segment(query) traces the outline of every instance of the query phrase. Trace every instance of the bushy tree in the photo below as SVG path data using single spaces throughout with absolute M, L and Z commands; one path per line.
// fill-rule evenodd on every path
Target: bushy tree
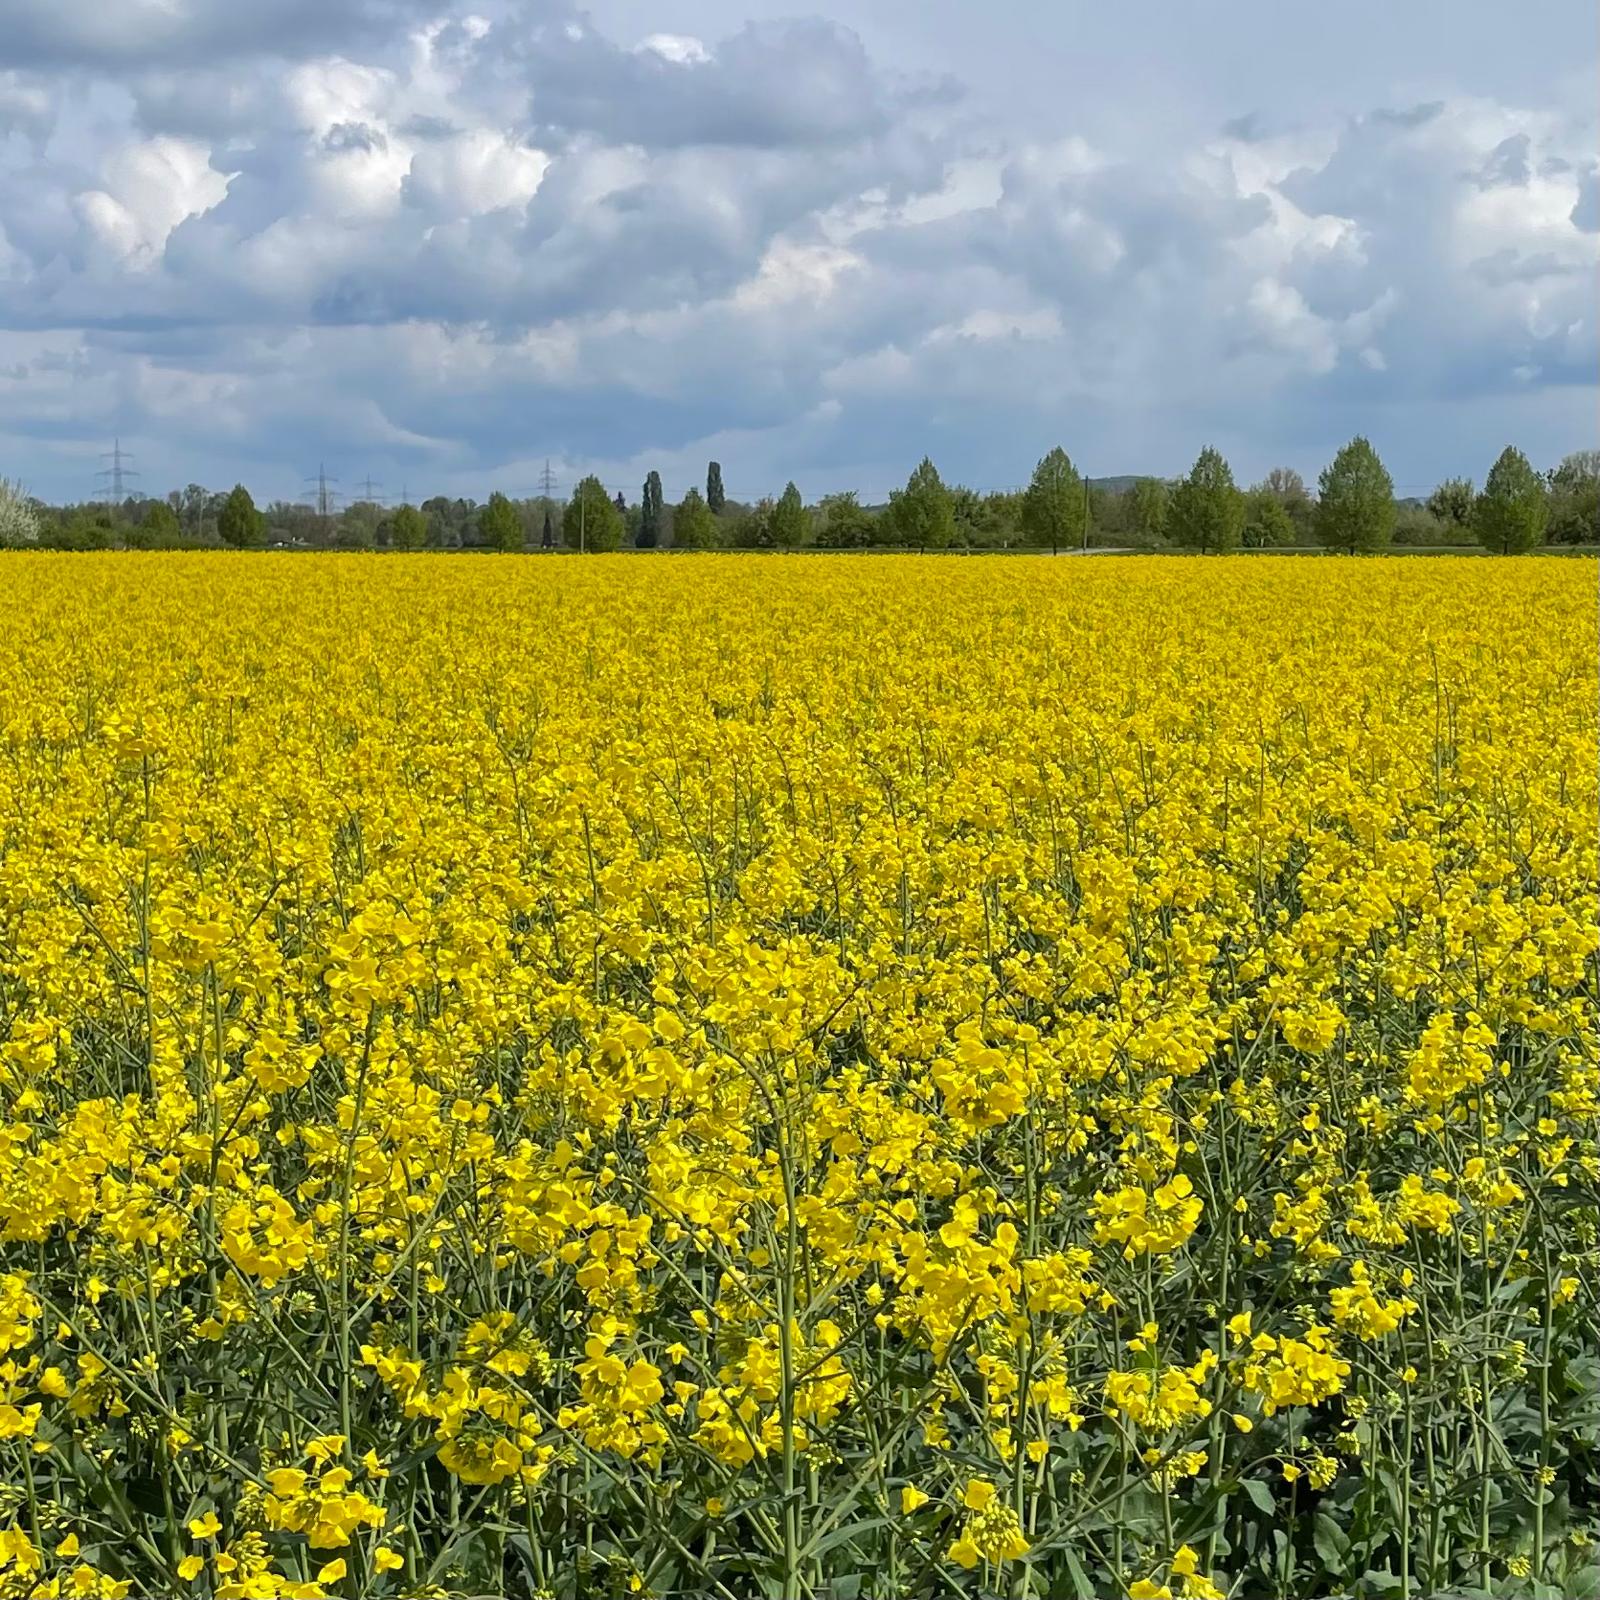
M 715 460 L 708 463 L 705 503 L 713 515 L 721 514 L 726 502 L 720 463 Z
M 1460 535 L 1454 523 L 1443 523 L 1423 504 L 1408 502 L 1398 504 L 1392 542 L 1396 545 L 1416 547 L 1451 543 L 1459 539 Z
M 1262 484 L 1255 486 L 1246 494 L 1246 509 L 1242 532 L 1242 543 L 1249 548 L 1272 548 L 1290 545 L 1295 541 L 1295 527 L 1289 512 L 1281 499 Z
M 576 550 L 591 551 L 614 551 L 620 546 L 623 528 L 623 515 L 596 476 L 583 478 L 576 487 L 563 515 L 563 536 L 567 545 Z
M 1053 551 L 1064 545 L 1074 547 L 1084 543 L 1088 510 L 1083 481 L 1063 449 L 1055 446 L 1038 462 L 1023 498 L 1022 523 L 1025 536 L 1034 545 L 1050 545 Z
M 1552 543 L 1583 544 L 1600 542 L 1600 450 L 1585 450 L 1569 454 L 1548 476 L 1550 510 L 1546 535 Z
M 777 503 L 770 497 L 763 497 L 731 519 L 732 543 L 738 547 L 754 549 L 771 547 L 774 542 L 772 526 Z
M 148 503 L 140 524 L 143 541 L 151 548 L 169 548 L 177 544 L 181 537 L 181 529 L 176 510 L 165 500 L 155 500 Z
M 1543 540 L 1548 514 L 1546 487 L 1521 451 L 1508 445 L 1494 464 L 1473 506 L 1472 525 L 1475 534 L 1484 547 L 1499 554 L 1520 554 L 1536 548 Z
M 478 508 L 472 500 L 462 498 L 451 499 L 443 495 L 426 500 L 420 508 L 427 521 L 429 546 L 441 548 L 455 548 L 470 542 Z
M 946 549 L 954 538 L 955 522 L 951 497 L 930 458 L 924 457 L 911 474 L 904 489 L 891 497 L 890 520 L 898 543 L 915 547 L 920 551 Z
M 1180 545 L 1204 552 L 1224 552 L 1235 549 L 1240 541 L 1245 516 L 1244 497 L 1236 487 L 1229 464 L 1215 448 L 1208 446 L 1201 451 L 1188 476 L 1179 483 L 1171 495 L 1166 522 L 1166 535 Z
M 237 484 L 229 493 L 222 507 L 217 524 L 219 536 L 223 542 L 237 548 L 253 547 L 262 543 L 265 535 L 264 519 L 258 511 L 248 490 L 241 484 Z
M 0 548 L 33 546 L 40 541 L 40 519 L 33 503 L 19 485 L 0 477 Z
M 427 538 L 428 527 L 427 520 L 417 508 L 410 505 L 402 505 L 395 512 L 390 522 L 390 540 L 395 549 L 411 551 L 423 548 Z
M 1369 441 L 1359 435 L 1342 448 L 1320 477 L 1315 527 L 1319 540 L 1327 547 L 1350 553 L 1378 551 L 1390 545 L 1397 515 L 1392 480 Z
M 1296 541 L 1310 538 L 1313 532 L 1315 512 L 1315 502 L 1308 490 L 1300 473 L 1290 467 L 1275 467 L 1268 472 L 1258 488 L 1277 499 L 1290 518 Z
M 675 512 L 673 524 L 673 548 L 688 549 L 704 549 L 716 544 L 717 524 L 707 502 L 695 488 L 691 487 L 685 494 Z
M 492 491 L 479 519 L 479 535 L 482 541 L 495 550 L 506 552 L 520 551 L 523 547 L 524 533 L 521 520 L 509 498 L 499 491 Z
M 855 491 L 845 491 L 823 497 L 817 506 L 818 518 L 817 543 L 829 548 L 858 548 L 871 544 L 874 534 L 874 518 L 858 501 Z
M 543 549 L 552 549 L 556 543 L 555 538 L 552 511 L 548 501 L 544 507 L 543 514 L 541 544 Z
M 1464 533 L 1471 523 L 1475 496 L 1472 480 L 1464 478 L 1451 478 L 1443 481 L 1432 491 L 1426 502 L 1426 508 L 1436 521 L 1444 526 L 1441 531 L 1452 527 Z
M 771 543 L 784 548 L 796 548 L 803 542 L 807 521 L 802 497 L 795 483 L 790 481 L 777 501 L 772 512 L 770 529 Z
M 1167 483 L 1160 478 L 1142 477 L 1136 480 L 1128 493 L 1131 529 L 1143 544 L 1160 542 L 1166 534 L 1171 492 Z

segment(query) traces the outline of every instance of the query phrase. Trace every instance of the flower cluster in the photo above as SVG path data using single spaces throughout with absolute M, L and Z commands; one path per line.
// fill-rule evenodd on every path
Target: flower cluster
M 426 557 L 8 554 L 0 641 L 0 1595 L 417 1596 L 1101 1594 L 1579 1592 L 1600 1493 L 1582 1421 L 1599 1352 L 1594 1258 L 1600 1220 L 1594 566 L 1581 560 L 804 560 L 740 557 L 442 562 Z

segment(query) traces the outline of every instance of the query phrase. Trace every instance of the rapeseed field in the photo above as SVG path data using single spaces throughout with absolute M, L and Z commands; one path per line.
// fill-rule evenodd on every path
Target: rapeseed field
M 1559 560 L 190 556 L 3 557 L 0 567 L 0 1596 L 280 1596 L 1163 1597 L 1594 1593 L 1600 1508 L 1595 565 Z

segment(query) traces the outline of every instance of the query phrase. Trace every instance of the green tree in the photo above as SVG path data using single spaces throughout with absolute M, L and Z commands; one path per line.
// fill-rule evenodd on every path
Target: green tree
M 1310 539 L 1313 533 L 1315 513 L 1315 503 L 1298 471 L 1287 467 L 1275 467 L 1269 471 L 1259 486 L 1279 500 L 1291 520 L 1297 542 Z
M 1262 483 L 1247 491 L 1242 543 L 1249 548 L 1272 548 L 1290 545 L 1295 541 L 1295 525 L 1288 510 L 1281 499 Z
M 897 542 L 910 546 L 915 545 L 920 551 L 946 549 L 955 535 L 955 520 L 952 499 L 930 458 L 924 457 L 911 474 L 904 489 L 897 494 L 891 494 L 890 519 Z
M 720 515 L 726 503 L 720 463 L 712 460 L 708 465 L 705 497 L 705 503 L 713 515 Z
M 1320 476 L 1316 524 L 1317 536 L 1325 546 L 1350 553 L 1378 551 L 1389 546 L 1397 518 L 1392 479 L 1369 441 L 1359 435 L 1342 448 Z
M 1139 477 L 1129 491 L 1131 528 L 1142 543 L 1157 543 L 1165 537 L 1170 503 L 1170 488 L 1164 480 L 1152 477 Z
M 764 497 L 729 519 L 731 523 L 731 542 L 739 548 L 769 548 L 773 545 L 772 524 L 777 505 L 770 497 Z
M 871 544 L 874 534 L 874 518 L 858 501 L 855 491 L 845 491 L 824 497 L 818 506 L 820 525 L 817 543 L 830 548 L 859 548 Z
M 552 549 L 555 544 L 555 538 L 551 505 L 546 501 L 543 511 L 541 546 L 545 549 Z
M 1547 536 L 1554 543 L 1583 544 L 1600 542 L 1600 450 L 1585 450 L 1569 454 L 1548 476 L 1550 507 Z
M 716 544 L 717 522 L 705 499 L 695 487 L 687 490 L 674 515 L 673 524 L 674 548 L 689 549 L 704 549 Z
M 796 548 L 802 543 L 807 528 L 807 519 L 801 494 L 794 482 L 790 481 L 774 506 L 770 521 L 770 536 L 772 544 L 787 548 Z
M 508 497 L 499 491 L 493 491 L 479 518 L 479 534 L 482 541 L 498 551 L 507 552 L 520 551 L 523 547 L 523 530 L 521 520 Z
M 263 542 L 265 531 L 264 521 L 247 489 L 241 484 L 236 484 L 227 496 L 218 518 L 218 533 L 223 542 L 237 548 L 253 547 Z
M 1054 447 L 1038 462 L 1023 499 L 1022 522 L 1025 535 L 1030 543 L 1037 545 L 1049 544 L 1054 552 L 1062 546 L 1077 547 L 1085 541 L 1088 509 L 1084 482 L 1061 447 Z
M 171 548 L 181 540 L 181 527 L 175 509 L 164 499 L 149 502 L 139 525 L 139 543 L 146 548 Z
M 408 551 L 421 549 L 426 542 L 428 531 L 428 521 L 417 508 L 408 504 L 400 506 L 395 512 L 390 522 L 390 538 L 394 548 Z
M 1546 487 L 1521 451 L 1508 445 L 1491 469 L 1483 490 L 1473 504 L 1472 529 L 1486 549 L 1505 555 L 1527 553 L 1543 541 L 1548 515 Z
M 658 472 L 652 469 L 648 474 L 643 487 L 641 506 L 641 518 L 637 541 L 639 548 L 652 548 L 661 544 L 663 503 L 662 483 Z
M 577 485 L 563 515 L 563 536 L 567 546 L 580 551 L 615 551 L 620 546 L 623 528 L 623 516 L 597 477 L 588 476 Z
M 1166 522 L 1166 535 L 1178 544 L 1204 552 L 1225 552 L 1236 548 L 1241 540 L 1245 512 L 1244 497 L 1236 487 L 1229 464 L 1214 447 L 1204 447 L 1186 478 L 1181 481 L 1171 495 Z
M 1426 510 L 1440 523 L 1464 533 L 1471 524 L 1475 496 L 1472 480 L 1464 478 L 1451 478 L 1443 481 L 1432 491 L 1426 502 Z

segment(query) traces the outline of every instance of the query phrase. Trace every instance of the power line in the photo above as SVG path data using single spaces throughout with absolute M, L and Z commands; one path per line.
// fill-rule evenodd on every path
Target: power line
M 324 523 L 336 512 L 339 495 L 337 489 L 330 487 L 339 481 L 327 475 L 323 464 L 319 463 L 318 472 L 304 479 L 307 486 L 302 492 L 301 499 L 310 499 L 314 511 Z
M 120 437 L 115 437 L 113 451 L 101 453 L 100 459 L 111 464 L 95 473 L 97 480 L 103 480 L 97 493 L 111 506 L 121 506 L 126 496 L 126 480 L 136 479 L 141 475 L 130 465 L 134 459 L 131 453 L 122 451 L 120 445 Z
M 362 499 L 369 503 L 381 505 L 383 501 L 381 493 L 382 487 L 381 482 L 375 482 L 369 475 L 360 482 L 359 487 L 363 490 Z

